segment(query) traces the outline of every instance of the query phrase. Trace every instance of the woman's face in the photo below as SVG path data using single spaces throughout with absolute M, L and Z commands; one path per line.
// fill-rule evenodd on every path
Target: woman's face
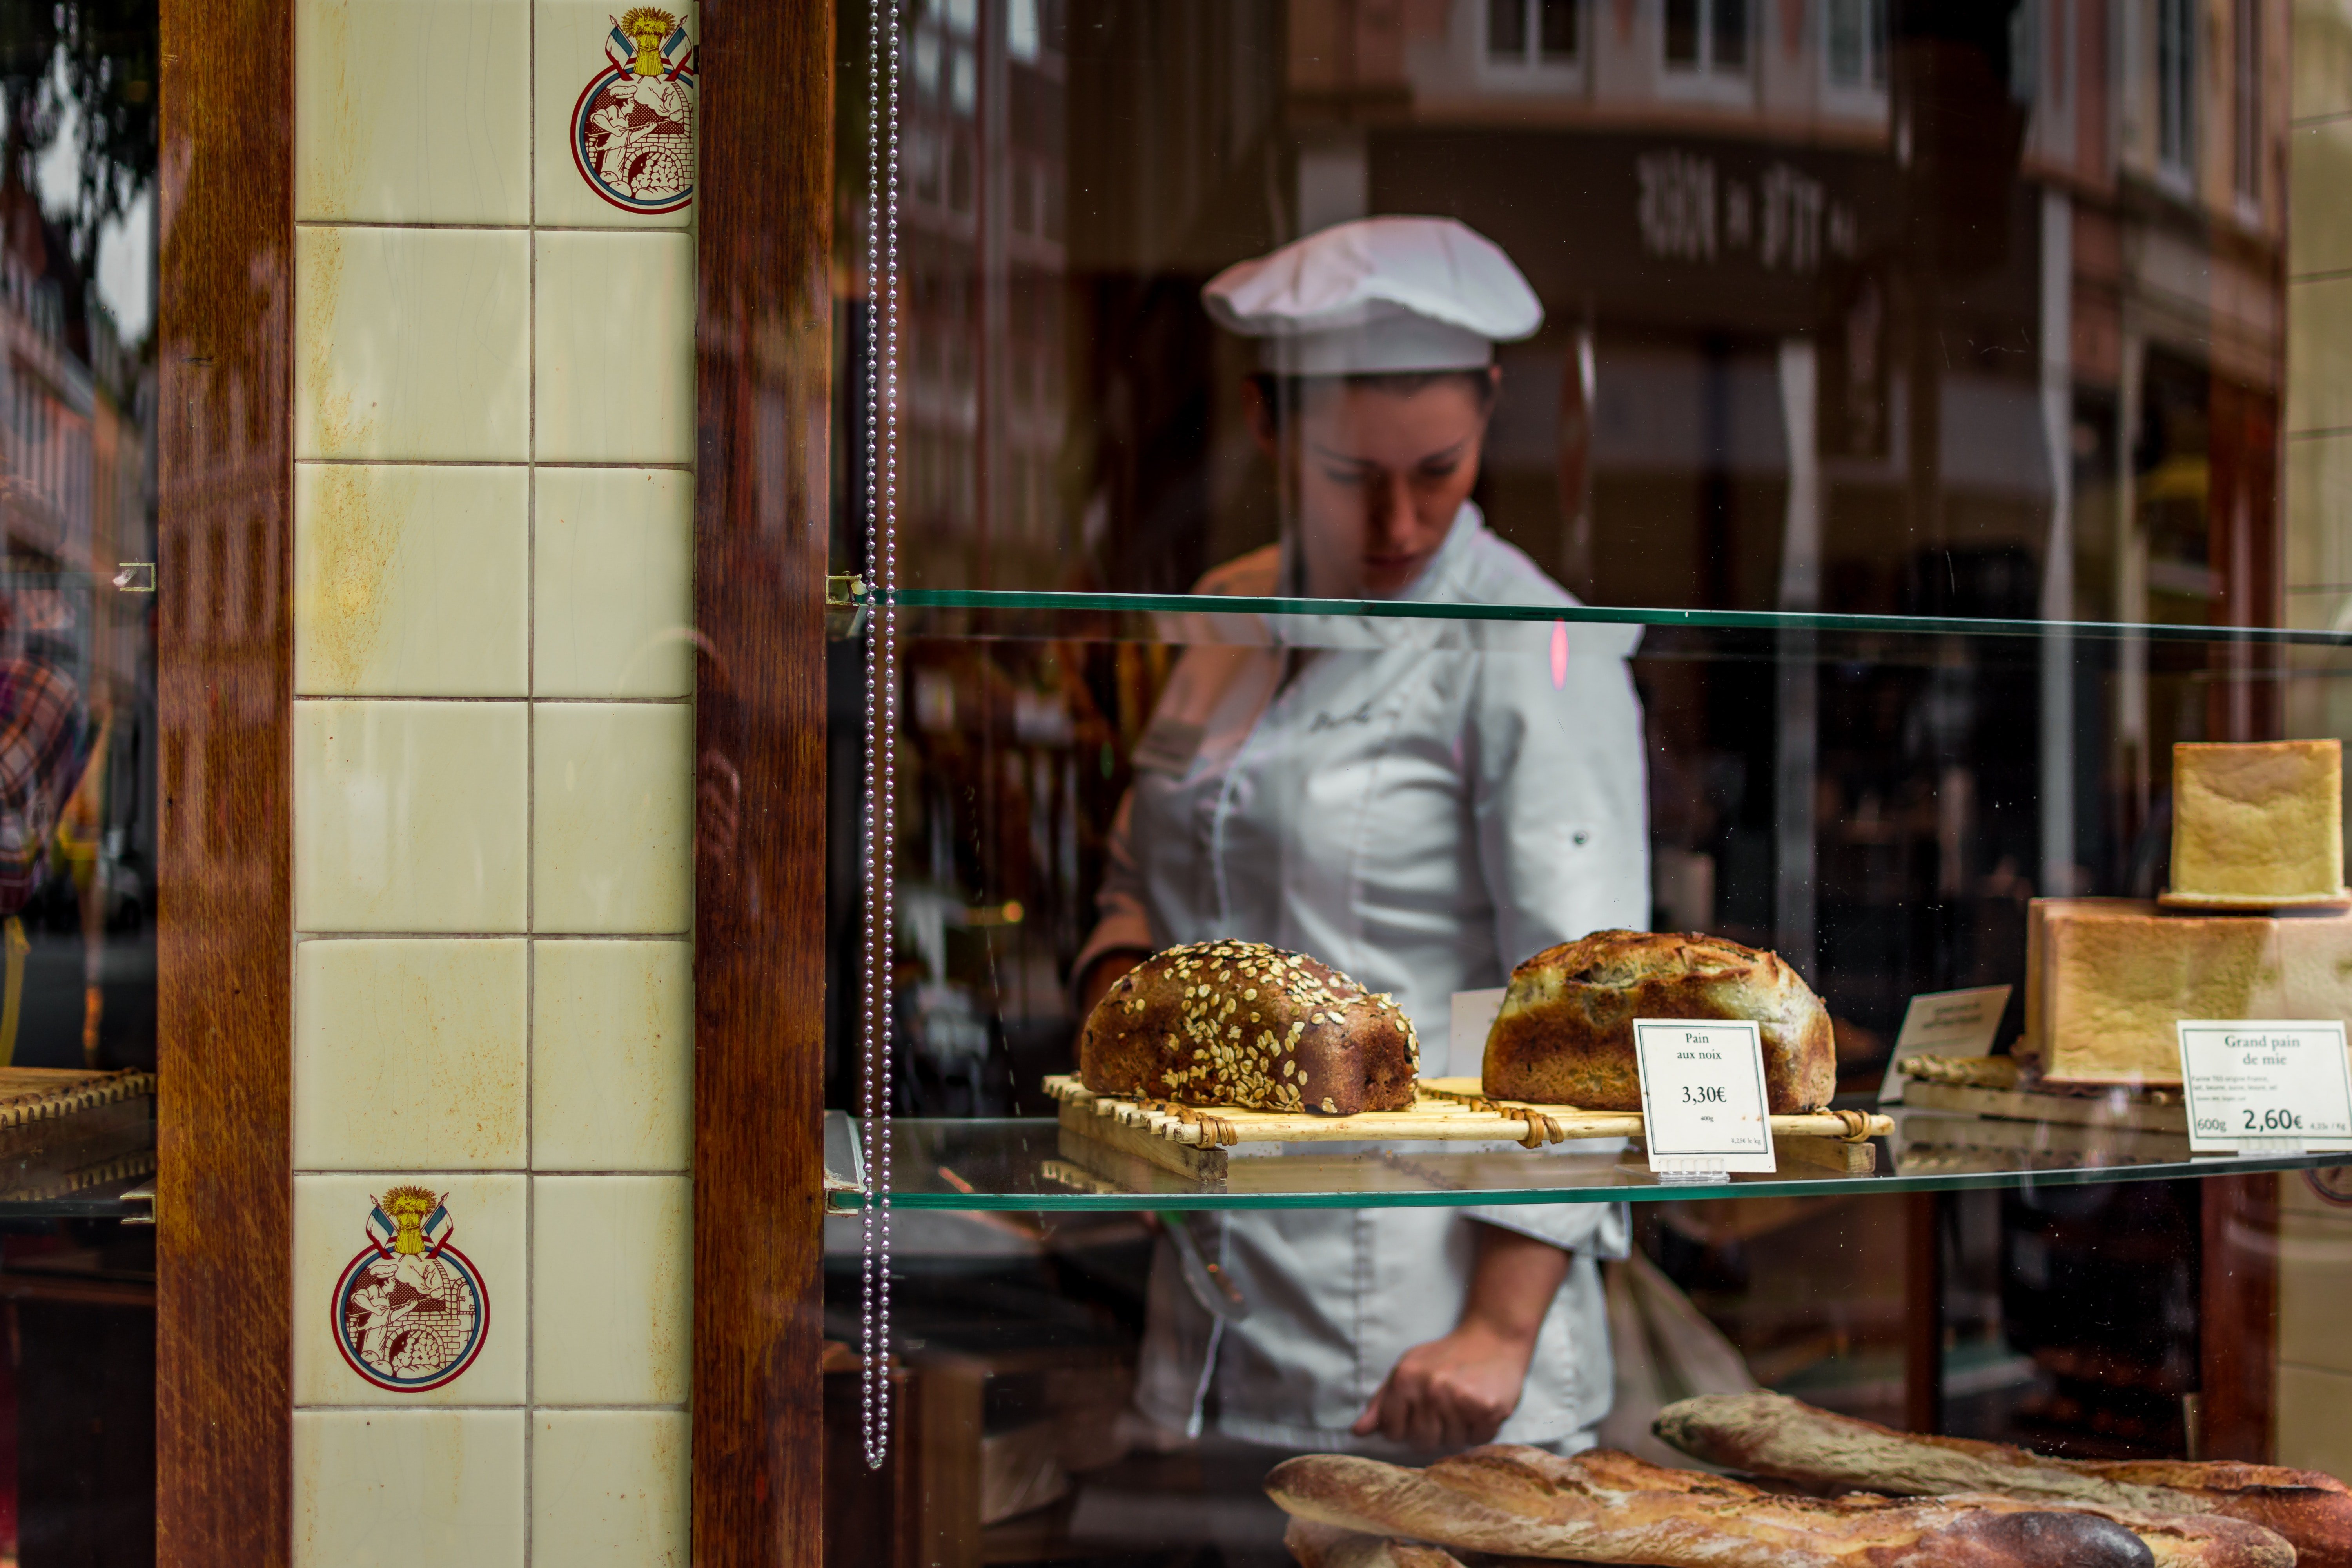
M 1441 374 L 1404 391 L 1385 385 L 1310 381 L 1289 428 L 1278 437 L 1259 405 L 1259 438 L 1283 468 L 1299 522 L 1307 594 L 1320 597 L 1388 597 L 1408 586 L 1443 543 L 1478 476 L 1491 396 L 1482 396 L 1474 376 Z

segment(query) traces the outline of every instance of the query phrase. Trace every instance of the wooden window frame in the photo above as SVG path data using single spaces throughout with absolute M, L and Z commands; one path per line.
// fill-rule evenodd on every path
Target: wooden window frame
M 165 798 L 159 886 L 158 1561 L 168 1568 L 286 1568 L 292 1557 L 291 1039 L 292 398 L 295 359 L 292 7 L 267 0 L 161 0 L 159 698 Z M 693 1371 L 693 1561 L 704 1565 L 814 1568 L 822 1560 L 822 1149 L 824 825 L 824 592 L 828 530 L 834 37 L 830 0 L 707 1 L 701 5 L 696 500 L 697 729 L 695 1274 Z M 194 542 L 224 526 L 275 558 L 270 600 L 227 634 L 194 616 Z

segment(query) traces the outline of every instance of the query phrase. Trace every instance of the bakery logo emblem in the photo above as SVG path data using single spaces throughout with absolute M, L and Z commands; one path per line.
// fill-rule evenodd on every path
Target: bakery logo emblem
M 391 1186 L 375 1200 L 366 1221 L 367 1246 L 348 1265 L 334 1287 L 332 1308 L 337 1342 L 351 1370 L 374 1386 L 394 1392 L 423 1392 L 450 1384 L 473 1363 L 486 1338 L 490 1302 L 478 1269 L 451 1244 L 455 1227 L 442 1197 L 422 1186 Z
M 693 195 L 695 167 L 693 139 L 696 53 L 677 18 L 669 11 L 640 6 L 622 12 L 606 37 L 604 65 L 583 90 L 572 116 L 572 150 L 581 175 L 607 203 L 642 215 L 669 213 L 686 206 Z

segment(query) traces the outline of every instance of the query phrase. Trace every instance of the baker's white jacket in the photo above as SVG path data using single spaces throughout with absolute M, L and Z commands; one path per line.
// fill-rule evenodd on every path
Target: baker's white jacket
M 1185 647 L 1134 759 L 1135 782 L 1115 822 L 1098 922 L 1074 972 L 1100 953 L 1229 936 L 1314 955 L 1400 1003 L 1420 1033 L 1423 1076 L 1478 1072 L 1480 1063 L 1446 1061 L 1451 993 L 1502 984 L 1512 965 L 1543 948 L 1600 928 L 1646 926 L 1649 902 L 1643 727 L 1626 661 L 1639 633 L 1621 626 L 1447 619 L 1183 615 L 1167 628 Z M 1186 1287 L 1166 1240 L 1155 1259 L 1139 1404 L 1161 1424 L 1198 1432 L 1207 1406 L 1224 1433 L 1286 1447 L 1383 1451 L 1346 1431 L 1404 1351 L 1455 1327 L 1467 1289 L 1477 1221 L 1546 1238 L 1573 1252 L 1570 1273 L 1542 1328 L 1525 1390 L 1501 1441 L 1555 1442 L 1591 1427 L 1609 1405 L 1611 1370 L 1596 1257 L 1623 1257 L 1628 1229 L 1622 1205 L 1235 1211 L 1185 1221 L 1250 1301 L 1240 1322 L 1213 1320 Z M 1465 505 L 1442 547 L 1402 601 L 1571 606 L 1577 602 Z M 1272 546 L 1212 572 L 1197 591 L 1220 595 L 1271 595 L 1283 573 Z

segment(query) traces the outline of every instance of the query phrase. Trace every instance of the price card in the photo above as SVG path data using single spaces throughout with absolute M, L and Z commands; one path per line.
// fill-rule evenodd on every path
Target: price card
M 2352 1062 L 2347 1062 L 2346 1027 L 2341 1021 L 2288 1020 L 2180 1020 L 2177 1026 L 2190 1124 L 2190 1147 L 2195 1152 L 2268 1152 L 2352 1148 Z
M 1423 1041 L 1423 1076 L 1434 1078 L 1456 1074 L 1473 1077 L 1482 1073 L 1486 1044 L 1507 993 L 1504 987 L 1453 992 L 1450 1000 L 1448 1059 L 1441 1065 L 1430 1062 L 1427 1041 Z
M 1903 1061 L 1918 1055 L 1979 1057 L 1989 1055 L 2012 989 L 2004 985 L 1917 994 L 1911 998 L 1878 1095 L 1880 1104 L 1901 1102 L 1906 1079 L 1900 1070 Z
M 1770 1173 L 1777 1170 L 1768 1121 L 1768 1100 L 1759 1032 L 1756 1023 L 1668 1019 L 1634 1021 L 1637 1066 L 1644 1110 L 1647 1152 L 1651 1171 L 1662 1174 L 1690 1174 L 1706 1166 L 1726 1172 Z

